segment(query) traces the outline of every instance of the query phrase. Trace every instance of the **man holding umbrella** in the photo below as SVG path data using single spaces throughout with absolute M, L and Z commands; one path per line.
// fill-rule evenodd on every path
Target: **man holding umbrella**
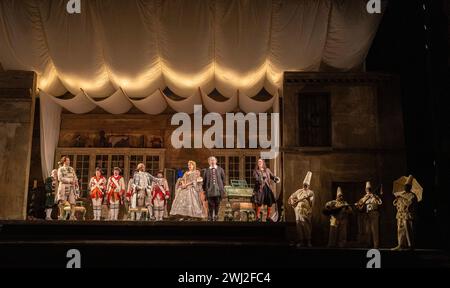
M 421 199 L 422 189 L 412 175 L 408 177 L 403 177 L 394 182 L 394 187 L 400 183 L 397 182 L 404 182 L 404 191 L 394 192 L 395 199 L 393 203 L 397 210 L 396 218 L 397 220 L 397 229 L 398 245 L 394 248 L 392 250 L 414 249 L 414 224 L 417 204 Z

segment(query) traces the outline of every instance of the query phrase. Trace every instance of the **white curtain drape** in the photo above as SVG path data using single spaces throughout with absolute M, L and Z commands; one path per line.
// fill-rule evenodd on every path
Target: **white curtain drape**
M 135 100 L 129 97 L 128 98 L 133 105 L 141 111 L 147 114 L 154 115 L 156 115 L 162 113 L 167 107 L 167 102 L 165 101 L 163 92 L 159 89 L 158 88 L 155 92 L 148 96 L 144 98 Z
M 117 91 L 112 94 L 112 95 L 105 99 L 100 100 L 96 100 L 91 97 L 83 90 L 86 96 L 91 102 L 100 107 L 107 112 L 111 114 L 123 114 L 129 111 L 133 105 L 128 98 L 124 93 L 122 89 L 118 89 Z
M 273 105 L 274 101 L 278 96 L 278 92 L 275 92 L 275 96 L 274 94 L 270 99 L 265 101 L 261 101 L 253 99 L 247 95 L 246 96 L 243 92 L 239 91 L 238 96 L 239 94 L 239 106 L 241 110 L 247 113 L 253 112 L 255 113 L 259 113 L 264 112 L 270 109 Z
M 199 87 L 208 95 L 215 87 L 224 97 L 233 98 L 238 90 L 244 95 L 254 97 L 263 87 L 273 95 L 277 90 L 282 91 L 282 73 L 287 70 L 316 71 L 324 64 L 333 68 L 345 71 L 359 67 L 363 62 L 377 29 L 381 14 L 367 14 L 366 7 L 367 1 L 361 0 L 338 1 L 332 0 L 136 0 L 125 1 L 105 0 L 81 0 L 81 14 L 70 14 L 66 12 L 67 0 L 1 0 L 0 5 L 0 61 L 5 69 L 22 69 L 35 71 L 39 75 L 38 88 L 56 97 L 68 91 L 76 96 L 82 88 L 90 97 L 104 99 L 121 89 L 133 99 L 143 98 L 167 87 L 180 97 L 188 98 L 197 93 Z
M 220 114 L 224 114 L 228 112 L 232 112 L 234 109 L 238 107 L 238 93 L 235 93 L 234 96 L 223 101 L 218 101 L 213 99 L 208 95 L 200 88 L 201 97 L 202 97 L 203 106 L 210 112 L 215 112 Z
M 73 97 L 69 99 L 64 99 L 60 97 L 54 97 L 42 90 L 40 90 L 39 95 L 40 96 L 44 94 L 54 101 L 56 103 L 67 110 L 71 112 L 76 114 L 80 114 L 87 113 L 93 110 L 97 106 L 94 102 L 88 99 L 85 93 L 81 90 Z
M 159 54 L 161 58 L 163 75 L 167 87 L 177 95 L 186 98 L 198 92 L 199 86 L 209 94 L 214 88 L 214 40 L 214 15 L 213 10 L 215 2 L 206 0 L 193 0 L 189 1 L 181 0 L 175 0 L 173 1 L 161 1 L 156 16 L 158 20 L 158 46 L 160 47 Z
M 282 90 L 282 76 L 284 71 L 319 71 L 322 65 L 343 71 L 355 69 L 363 63 L 377 30 L 382 15 L 366 13 L 366 0 L 133 0 L 126 1 L 106 0 L 81 0 L 81 14 L 66 13 L 67 0 L 0 0 L 0 61 L 6 70 L 31 70 L 37 73 L 43 112 L 42 127 L 46 150 L 53 146 L 46 144 L 56 138 L 45 138 L 60 129 L 55 125 L 57 106 L 74 113 L 88 113 L 98 106 L 110 113 L 118 114 L 125 113 L 133 106 L 148 114 L 160 114 L 169 106 L 176 111 L 192 113 L 194 104 L 204 104 L 209 112 L 227 113 L 238 107 L 245 112 L 262 112 L 270 109 Z M 53 163 L 53 155 L 44 150 L 43 169 L 46 174 Z M 264 88 L 273 96 L 269 100 L 259 101 L 254 98 Z M 219 101 L 208 96 L 216 88 L 228 101 Z M 182 99 L 174 100 L 161 92 L 167 87 Z M 73 98 L 62 97 L 68 90 Z
M 54 162 L 55 152 L 58 144 L 60 128 L 61 118 L 61 106 L 55 103 L 48 94 L 44 93 L 40 93 L 40 138 L 41 160 L 41 164 L 43 179 L 50 176 L 52 170 L 54 166 Z
M 177 112 L 181 112 L 190 114 L 194 113 L 194 105 L 201 105 L 202 103 L 201 95 L 199 90 L 193 92 L 191 96 L 188 97 L 181 100 L 175 100 L 169 97 L 163 93 L 165 99 L 170 107 Z
M 381 14 L 369 14 L 366 10 L 367 1 L 362 1 L 335 1 L 332 6 L 329 21 L 328 31 L 322 61 L 329 66 L 342 70 L 349 70 L 356 67 L 361 64 L 366 57 L 372 41 L 375 36 L 381 17 L 376 15 Z

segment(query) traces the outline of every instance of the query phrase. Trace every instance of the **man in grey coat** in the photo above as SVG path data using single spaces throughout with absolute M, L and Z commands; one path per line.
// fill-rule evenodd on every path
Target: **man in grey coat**
M 224 194 L 225 173 L 223 168 L 217 166 L 217 160 L 214 156 L 208 157 L 209 168 L 204 169 L 203 174 L 203 189 L 205 192 L 206 198 L 208 202 L 208 221 L 218 221 L 218 216 L 219 208 L 221 199 Z

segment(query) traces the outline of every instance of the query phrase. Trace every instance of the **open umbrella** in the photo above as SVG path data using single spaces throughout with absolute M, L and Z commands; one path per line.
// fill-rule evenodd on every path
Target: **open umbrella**
M 399 192 L 404 191 L 404 186 L 408 178 L 407 176 L 403 176 L 393 182 L 393 191 L 394 195 Z M 414 178 L 413 180 L 412 187 L 411 191 L 416 195 L 418 201 L 420 202 L 422 199 L 423 190 L 422 186 L 418 183 L 416 179 Z

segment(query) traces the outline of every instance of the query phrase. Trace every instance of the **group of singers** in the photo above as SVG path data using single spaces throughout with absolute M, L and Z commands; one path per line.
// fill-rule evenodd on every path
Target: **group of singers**
M 379 248 L 379 208 L 382 203 L 381 198 L 373 192 L 371 184 L 368 180 L 366 183 L 364 196 L 356 203 L 351 205 L 345 201 L 343 192 L 340 187 L 337 188 L 336 199 L 326 203 L 323 213 L 330 217 L 329 241 L 328 247 L 345 247 L 347 238 L 348 215 L 355 209 L 360 212 L 364 231 L 367 237 L 365 241 L 370 247 Z M 414 249 L 414 223 L 418 200 L 417 196 L 412 191 L 414 177 L 410 174 L 404 184 L 404 190 L 394 193 L 395 199 L 393 203 L 397 211 L 396 217 L 397 221 L 397 237 L 398 245 L 392 250 Z M 298 238 L 297 246 L 304 246 L 311 247 L 311 228 L 312 212 L 314 200 L 314 193 L 310 188 L 312 173 L 308 172 L 303 182 L 303 187 L 292 194 L 288 200 L 288 204 L 292 206 L 295 212 Z
M 124 178 L 120 174 L 122 169 L 115 167 L 112 175 L 107 179 L 103 176 L 101 168 L 96 168 L 95 176 L 91 178 L 89 184 L 94 220 L 101 220 L 103 203 L 108 205 L 108 220 L 118 220 L 120 204 L 125 206 L 125 216 L 130 220 L 151 220 L 160 221 L 169 216 L 183 220 L 200 220 L 217 221 L 221 199 L 224 195 L 225 170 L 217 165 L 217 159 L 211 155 L 208 159 L 209 167 L 199 171 L 194 161 L 188 161 L 188 169 L 176 183 L 175 194 L 169 214 L 167 204 L 170 194 L 168 183 L 161 170 L 155 177 L 147 172 L 143 163 L 138 164 L 136 170 L 126 186 Z M 70 165 L 70 157 L 64 156 L 59 163 L 59 168 L 52 171 L 51 175 L 46 182 L 47 199 L 46 204 L 46 219 L 50 220 L 52 208 L 57 205 L 59 209 L 59 220 L 75 219 L 76 200 L 80 197 L 78 180 L 74 170 Z M 297 232 L 299 239 L 298 246 L 311 246 L 311 222 L 314 199 L 314 193 L 310 188 L 312 173 L 308 172 L 303 182 L 303 187 L 289 196 L 288 203 L 295 211 Z M 398 249 L 405 247 L 413 247 L 413 224 L 417 197 L 411 192 L 413 177 L 409 176 L 404 186 L 404 191 L 396 193 L 394 204 L 397 210 Z M 267 168 L 264 159 L 259 159 L 253 173 L 255 184 L 252 200 L 256 209 L 256 221 L 262 221 L 261 207 L 267 206 L 266 222 L 270 222 L 271 207 L 276 201 L 272 188 L 273 184 L 281 181 Z M 342 189 L 337 188 L 336 199 L 326 203 L 324 211 L 330 218 L 329 246 L 345 246 L 348 214 L 352 212 L 352 206 L 345 201 Z M 375 248 L 379 247 L 379 214 L 378 209 L 382 202 L 379 196 L 373 193 L 370 182 L 366 182 L 365 194 L 354 206 L 365 215 L 364 225 Z
M 176 192 L 169 213 L 168 212 L 167 201 L 170 197 L 169 185 L 161 170 L 156 177 L 147 172 L 143 163 L 139 163 L 136 170 L 127 185 L 119 167 L 114 167 L 112 176 L 107 179 L 103 176 L 102 169 L 96 168 L 95 175 L 89 180 L 89 195 L 92 201 L 93 220 L 101 220 L 102 209 L 105 205 L 109 208 L 107 220 L 118 220 L 120 204 L 125 206 L 125 216 L 130 220 L 150 220 L 161 221 L 165 217 L 172 216 L 181 220 L 202 219 L 212 221 L 218 220 L 220 202 L 224 194 L 225 173 L 223 168 L 217 165 L 217 159 L 212 156 L 208 158 L 209 166 L 201 171 L 197 169 L 196 162 L 188 161 L 188 169 L 177 182 L 175 188 Z M 74 220 L 77 200 L 80 196 L 79 183 L 75 171 L 70 165 L 70 157 L 64 156 L 59 163 L 59 168 L 52 171 L 51 175 L 46 182 L 46 219 L 51 221 L 51 211 L 56 204 L 59 209 L 58 219 L 63 220 L 69 219 Z M 266 165 L 264 159 L 259 159 L 253 173 L 255 180 L 254 194 L 252 200 L 256 207 L 256 219 L 262 221 L 261 207 L 267 206 L 267 215 L 270 215 L 270 208 L 275 202 L 275 197 L 272 188 L 273 183 L 277 183 L 281 180 L 274 175 Z M 269 216 L 266 221 L 271 221 Z

